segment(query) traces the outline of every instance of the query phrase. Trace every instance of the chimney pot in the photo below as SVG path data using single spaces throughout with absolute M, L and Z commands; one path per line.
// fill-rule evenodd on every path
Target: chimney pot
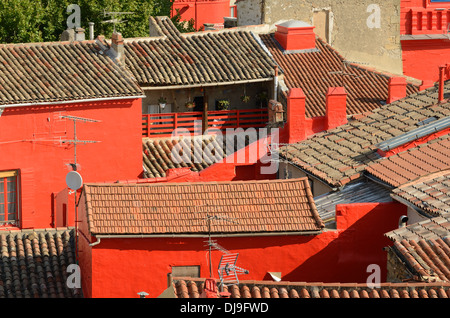
M 112 45 L 111 46 L 117 56 L 116 58 L 122 62 L 123 62 L 125 56 L 124 55 L 124 41 L 122 37 L 121 33 L 117 32 L 113 32 L 111 40 Z
M 88 23 L 89 25 L 89 30 L 90 40 L 94 40 L 95 39 L 94 30 L 94 22 L 90 22 Z
M 78 41 L 84 41 L 85 39 L 85 35 L 84 31 L 86 31 L 82 28 L 75 28 L 75 39 L 73 40 Z
M 344 87 L 330 87 L 327 92 L 326 97 L 326 130 L 329 130 L 345 124 L 347 123 L 347 116 L 346 105 L 347 93 Z
M 403 77 L 397 76 L 399 77 L 391 77 L 389 78 L 388 89 L 388 98 L 387 102 L 388 104 L 400 99 L 406 97 L 406 79 Z
M 286 22 L 276 25 L 277 29 L 274 36 L 276 40 L 280 43 L 284 50 L 289 51 L 308 50 L 315 49 L 315 39 L 314 26 L 307 24 L 306 22 L 294 20 L 291 20 Z

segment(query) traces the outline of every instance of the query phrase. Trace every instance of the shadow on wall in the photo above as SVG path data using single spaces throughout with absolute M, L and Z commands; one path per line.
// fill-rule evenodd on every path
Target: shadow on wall
M 393 244 L 391 240 L 384 236 L 384 234 L 398 227 L 398 221 L 401 215 L 406 215 L 407 207 L 397 202 L 387 203 L 360 203 L 336 206 L 336 216 L 338 237 L 317 253 L 309 258 L 290 273 L 283 276 L 283 280 L 290 281 L 360 283 L 365 283 L 372 272 L 367 267 L 372 264 L 378 265 L 380 269 L 380 282 L 386 281 L 387 273 L 387 254 L 382 248 Z

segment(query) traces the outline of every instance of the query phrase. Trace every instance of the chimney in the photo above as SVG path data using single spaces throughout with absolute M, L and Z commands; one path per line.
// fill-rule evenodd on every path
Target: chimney
M 406 79 L 403 77 L 391 77 L 389 78 L 388 89 L 388 98 L 386 102 L 389 104 L 395 101 L 403 98 L 406 97 Z
M 94 22 L 90 22 L 88 23 L 89 25 L 89 34 L 90 40 L 94 40 L 95 39 L 94 30 Z
M 288 92 L 287 103 L 287 121 L 288 143 L 295 143 L 304 140 L 306 137 L 306 129 L 305 125 L 306 123 L 305 112 L 306 96 L 301 88 L 293 88 Z
M 347 123 L 347 119 L 346 104 L 347 94 L 344 87 L 329 87 L 326 96 L 326 125 L 325 130 L 329 130 L 345 124 Z
M 224 28 L 232 28 L 237 27 L 237 18 L 235 17 L 224 17 Z
M 77 41 L 83 41 L 85 40 L 85 36 L 84 29 L 82 28 L 77 27 L 76 29 L 75 27 L 75 31 L 74 40 Z
M 307 24 L 306 22 L 294 20 L 292 20 L 276 25 L 277 29 L 274 36 L 275 38 L 283 48 L 283 49 L 287 51 L 291 51 L 310 50 L 315 49 L 315 39 L 314 26 Z
M 111 40 L 111 46 L 115 53 L 118 60 L 122 62 L 124 61 L 124 41 L 122 37 L 121 33 L 117 32 L 113 32 Z
M 444 83 L 447 78 L 446 77 L 446 73 L 448 69 L 449 65 L 447 64 L 445 65 L 440 65 L 439 68 L 439 73 L 438 92 L 438 102 L 440 103 L 443 101 L 444 97 Z

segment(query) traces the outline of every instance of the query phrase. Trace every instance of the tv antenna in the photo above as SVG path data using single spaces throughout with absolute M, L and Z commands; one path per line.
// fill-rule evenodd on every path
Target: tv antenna
M 121 23 L 127 22 L 129 20 L 121 20 L 117 17 L 128 14 L 133 14 L 136 12 L 111 12 L 104 10 L 104 15 L 105 17 L 110 16 L 113 18 L 111 19 L 103 21 L 101 22 L 104 23 L 109 23 L 113 24 L 114 30 L 115 33 L 116 31 L 116 24 Z
M 77 144 L 82 143 L 80 144 L 92 143 L 96 143 L 99 141 L 85 140 L 81 140 L 77 139 L 77 125 L 76 127 L 77 122 L 99 122 L 99 120 L 97 120 L 85 118 L 80 117 L 63 115 L 64 116 L 60 116 L 61 119 L 68 119 L 73 121 L 74 127 L 74 136 L 72 140 L 64 140 L 60 141 L 63 143 L 72 144 L 74 145 L 74 162 L 68 164 L 72 166 L 73 171 L 77 171 L 78 166 L 77 163 Z
M 237 259 L 240 253 L 232 253 L 220 245 L 215 241 L 211 239 L 211 221 L 221 221 L 221 220 L 232 223 L 239 224 L 233 219 L 225 216 L 215 215 L 211 215 L 207 214 L 205 219 L 207 223 L 208 229 L 208 239 L 207 244 L 209 251 L 209 257 L 210 279 L 212 276 L 212 262 L 211 257 L 213 249 L 219 251 L 223 254 L 221 257 L 218 267 L 218 271 L 220 282 L 221 291 L 223 291 L 223 286 L 239 282 L 238 275 L 241 274 L 248 274 L 249 271 L 240 267 L 236 266 Z
M 76 126 L 77 122 L 100 122 L 97 120 L 79 117 L 73 116 L 63 115 L 59 118 L 72 120 L 74 124 L 74 135 L 73 140 L 64 140 L 60 142 L 65 143 L 70 143 L 74 145 L 74 162 L 69 164 L 73 170 L 66 175 L 66 183 L 69 189 L 74 191 L 75 198 L 74 202 L 75 218 L 75 245 L 76 259 L 78 263 L 78 244 L 77 235 L 78 237 L 77 226 L 78 221 L 77 218 L 77 190 L 81 188 L 83 181 L 82 177 L 77 171 L 78 166 L 77 163 L 77 144 L 80 143 L 84 144 L 89 143 L 95 143 L 99 141 L 83 140 L 78 140 Z

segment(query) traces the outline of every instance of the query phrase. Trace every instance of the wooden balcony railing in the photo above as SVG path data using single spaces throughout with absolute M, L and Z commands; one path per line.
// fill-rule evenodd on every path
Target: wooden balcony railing
M 145 137 L 166 137 L 171 136 L 174 130 L 178 129 L 188 131 L 192 134 L 202 134 L 202 112 L 183 112 L 180 113 L 144 114 L 142 120 L 142 135 Z M 268 122 L 268 113 L 266 108 L 264 109 L 226 110 L 224 111 L 208 111 L 208 129 L 224 132 L 228 128 L 236 129 L 237 128 L 258 128 L 265 127 Z

